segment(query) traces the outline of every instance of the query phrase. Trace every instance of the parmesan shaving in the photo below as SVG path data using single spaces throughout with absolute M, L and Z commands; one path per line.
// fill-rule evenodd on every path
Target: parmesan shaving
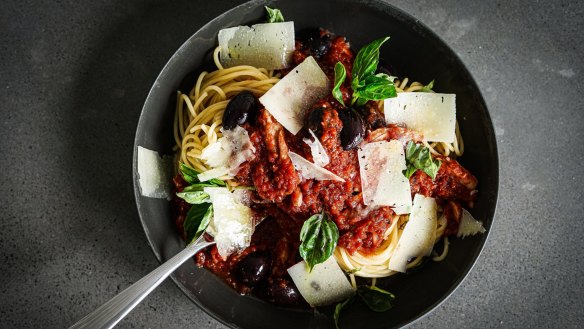
M 420 132 L 426 141 L 453 143 L 456 138 L 455 132 L 456 114 L 455 94 L 428 93 L 422 92 L 400 92 L 397 97 L 389 98 L 384 100 L 384 110 L 386 122 L 395 124 L 404 125 L 410 129 Z
M 224 176 L 234 177 L 237 173 L 241 164 L 254 158 L 255 149 L 246 130 L 240 126 L 236 126 L 233 130 L 222 130 L 223 137 L 219 138 L 215 143 L 210 144 L 202 150 L 201 157 L 207 164 L 213 168 L 198 175 L 199 181 L 205 181 Z
M 257 24 L 250 27 L 244 26 L 238 26 L 220 30 L 218 36 L 220 51 L 220 60 L 223 66 L 227 67 L 231 67 L 239 65 L 248 65 L 271 70 L 278 69 L 282 69 L 288 67 L 295 47 L 295 36 L 294 23 L 290 21 L 288 22 Z
M 372 207 L 379 206 L 390 206 L 396 214 L 406 214 L 410 212 L 412 203 L 411 198 L 411 190 L 409 180 L 402 174 L 406 167 L 404 151 L 402 144 L 398 140 L 393 140 L 389 142 L 385 141 L 370 143 L 364 145 L 358 149 L 358 156 L 363 197 L 364 204 Z
M 326 96 L 331 91 L 328 87 L 328 79 L 314 58 L 311 56 L 306 58 L 303 62 L 294 68 L 283 78 L 258 99 L 276 120 L 284 127 L 294 135 L 303 127 L 306 112 L 314 102 Z
M 329 257 L 326 261 L 320 264 L 316 264 L 313 268 L 311 272 L 308 271 L 306 263 L 302 261 L 291 267 L 287 270 L 300 293 L 311 306 L 316 306 L 327 305 L 331 303 L 343 300 L 352 295 L 354 291 L 351 284 L 344 273 L 339 266 L 334 257 Z
M 326 180 L 330 180 L 342 182 L 345 182 L 345 180 L 331 172 L 312 163 L 305 159 L 299 155 L 293 152 L 289 152 L 288 154 L 295 168 L 303 179 L 313 179 L 321 181 Z
M 170 199 L 170 194 L 171 166 L 170 159 L 161 158 L 157 152 L 148 149 L 138 145 L 137 150 L 137 168 L 139 179 L 140 192 L 143 196 L 147 197 L 165 199 Z
M 224 187 L 205 187 L 204 192 L 208 194 L 213 205 L 214 214 L 211 222 L 207 230 L 207 232 L 213 235 L 217 246 L 218 252 L 224 260 L 233 253 L 249 247 L 254 229 L 254 224 L 253 213 L 251 209 L 240 202 L 239 198 Z
M 313 160 L 314 164 L 320 167 L 324 167 L 330 162 L 330 158 L 326 152 L 326 150 L 312 130 L 309 129 L 309 133 L 311 134 L 315 141 L 312 141 L 308 138 L 304 138 L 303 141 L 305 143 L 310 147 Z
M 435 199 L 418 194 L 414 197 L 412 212 L 399 240 L 394 253 L 391 258 L 388 267 L 391 270 L 405 273 L 409 259 L 420 256 L 428 256 L 432 253 L 437 226 L 437 205 Z
M 486 232 L 486 230 L 483 226 L 481 222 L 476 220 L 467 210 L 463 208 L 462 211 L 462 216 L 461 221 L 458 228 L 457 237 L 463 238 L 469 236 L 473 236 L 477 234 L 482 234 Z

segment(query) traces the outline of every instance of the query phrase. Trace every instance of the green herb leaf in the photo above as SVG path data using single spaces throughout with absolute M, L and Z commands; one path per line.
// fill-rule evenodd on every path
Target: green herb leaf
M 360 49 L 355 59 L 353 64 L 352 75 L 352 86 L 354 90 L 359 86 L 359 82 L 366 77 L 370 75 L 373 75 L 377 68 L 379 61 L 379 50 L 382 44 L 387 41 L 390 37 L 385 37 L 376 40 L 372 42 L 364 47 Z
M 190 191 L 184 192 L 185 191 L 177 193 L 177 196 L 183 199 L 188 203 L 193 204 L 197 204 L 206 203 L 210 202 L 209 195 L 203 191 Z
M 433 92 L 434 80 L 433 80 L 425 86 L 420 89 L 419 92 Z
M 211 219 L 213 216 L 213 208 L 212 204 L 208 203 L 202 203 L 204 204 L 196 205 L 192 206 L 188 213 L 186 217 L 183 225 L 186 236 L 188 243 L 189 243 L 198 238 L 205 230 L 209 224 Z
M 357 291 L 358 294 L 367 305 L 370 309 L 376 312 L 383 312 L 388 310 L 392 308 L 392 301 L 396 298 L 393 294 L 387 291 L 377 287 L 373 286 L 360 286 Z
M 179 169 L 182 176 L 185 181 L 190 184 L 196 183 L 200 182 L 197 176 L 199 173 L 192 168 L 181 162 L 179 164 Z
M 384 74 L 383 76 L 372 75 L 367 77 L 363 80 L 364 86 L 353 90 L 353 99 L 357 98 L 361 100 L 381 100 L 392 97 L 396 97 L 397 93 L 395 87 L 392 82 L 388 79 L 390 77 Z
M 337 329 L 339 328 L 339 320 L 341 311 L 348 305 L 352 303 L 355 295 L 352 295 L 352 296 L 348 298 L 342 302 L 338 303 L 335 307 L 334 315 L 334 319 L 335 325 Z
M 195 170 L 187 165 L 181 162 L 180 164 L 179 162 L 179 170 L 183 178 L 187 183 L 191 184 L 200 183 L 200 181 L 197 175 L 200 173 Z M 208 185 L 211 186 L 226 186 L 226 183 L 224 181 L 217 179 L 212 179 L 208 181 L 205 182 L 213 185 Z
M 327 260 L 333 253 L 338 241 L 339 235 L 338 229 L 336 225 L 324 212 L 314 215 L 304 222 L 300 234 L 301 243 L 299 249 L 300 254 L 307 264 L 309 272 L 311 271 L 314 266 Z
M 383 73 L 375 74 L 379 63 L 379 52 L 381 45 L 389 39 L 389 37 L 385 37 L 376 40 L 362 48 L 358 53 L 353 64 L 352 77 L 351 86 L 353 90 L 352 105 L 361 106 L 370 100 L 380 100 L 397 96 L 396 90 L 393 81 L 395 78 Z
M 269 7 L 265 6 L 265 8 L 267 12 L 267 23 L 285 22 L 283 15 L 279 9 L 273 9 Z
M 346 70 L 344 66 L 341 62 L 337 62 L 334 67 L 335 79 L 334 87 L 332 91 L 332 94 L 335 99 L 344 106 L 345 105 L 343 100 L 342 93 L 340 89 L 346 78 Z
M 409 141 L 406 147 L 406 162 L 407 168 L 404 172 L 405 177 L 409 179 L 418 169 L 423 170 L 427 174 L 433 179 L 435 179 L 441 165 L 441 160 L 433 159 L 428 148 L 422 145 L 417 144 L 412 141 Z

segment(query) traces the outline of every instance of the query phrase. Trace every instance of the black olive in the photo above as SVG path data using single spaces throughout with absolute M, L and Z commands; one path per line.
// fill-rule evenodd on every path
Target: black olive
M 321 37 L 311 37 L 306 40 L 305 45 L 309 50 L 312 55 L 318 59 L 325 55 L 328 51 L 331 46 L 331 42 L 330 37 L 328 35 Z
M 363 140 L 365 132 L 365 129 L 362 117 L 357 111 L 351 108 L 347 108 L 337 112 L 343 124 L 343 127 L 340 134 L 341 144 L 344 150 L 349 150 L 354 148 L 358 146 Z
M 367 129 L 372 130 L 378 129 L 386 126 L 386 122 L 384 117 L 382 113 L 376 108 L 372 106 L 367 107 L 363 106 L 356 109 L 362 117 L 365 125 Z
M 276 279 L 273 284 L 268 287 L 268 293 L 269 299 L 273 302 L 277 304 L 284 305 L 294 305 L 299 303 L 303 300 L 301 296 L 297 289 L 291 281 L 284 279 Z
M 325 108 L 317 108 L 313 110 L 312 110 L 307 117 L 306 127 L 312 131 L 319 138 L 322 134 L 322 120 Z
M 309 55 L 313 56 L 317 59 L 319 59 L 328 52 L 331 46 L 331 35 L 326 31 L 318 29 L 308 29 L 306 30 L 300 31 L 298 36 L 301 41 L 302 45 L 302 51 Z
M 259 252 L 255 252 L 248 255 L 239 265 L 238 274 L 239 272 L 239 277 L 242 283 L 252 286 L 255 285 L 267 277 L 270 269 L 270 265 L 267 256 Z
M 223 125 L 224 129 L 229 130 L 233 129 L 238 125 L 244 124 L 246 121 L 253 123 L 257 115 L 258 109 L 258 100 L 250 91 L 243 91 L 230 100 L 224 112 L 223 121 Z

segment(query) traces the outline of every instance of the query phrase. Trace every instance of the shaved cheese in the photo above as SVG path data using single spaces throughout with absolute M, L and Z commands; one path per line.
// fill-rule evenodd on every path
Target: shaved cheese
M 288 154 L 295 168 L 299 173 L 301 177 L 305 179 L 326 180 L 331 180 L 343 182 L 345 181 L 344 179 L 327 170 L 316 165 L 310 162 L 299 155 L 293 152 L 289 152 Z
M 161 158 L 157 152 L 138 146 L 137 149 L 137 167 L 139 179 L 139 183 L 141 194 L 146 197 L 166 199 L 170 199 L 171 165 L 171 159 Z
M 433 248 L 437 226 L 437 206 L 435 199 L 416 194 L 414 199 L 412 212 L 399 240 L 393 255 L 389 261 L 388 269 L 405 273 L 409 259 L 420 256 L 429 256 Z
M 398 93 L 397 97 L 384 99 L 384 110 L 386 122 L 389 123 L 404 125 L 413 130 L 420 132 L 427 141 L 451 143 L 455 141 L 456 108 L 455 99 L 456 94 L 427 93 L 422 92 L 404 92 Z
M 473 236 L 480 233 L 481 234 L 485 233 L 486 231 L 481 222 L 476 220 L 466 209 L 462 209 L 462 216 L 461 221 L 459 225 L 457 236 L 463 238 L 467 236 Z
M 222 258 L 225 259 L 233 253 L 249 247 L 254 229 L 253 220 L 253 213 L 251 209 L 240 202 L 237 195 L 235 195 L 226 188 L 222 187 L 205 187 L 203 191 L 209 195 L 214 209 L 213 219 L 206 231 L 214 236 L 218 251 Z
M 229 169 L 225 167 L 221 167 L 217 168 L 214 168 L 197 175 L 197 178 L 202 182 L 208 181 L 212 179 L 222 177 L 228 175 L 229 171 Z
M 250 27 L 244 26 L 239 26 L 220 30 L 218 36 L 220 51 L 220 61 L 224 67 L 231 67 L 239 65 L 249 65 L 271 70 L 276 69 L 282 69 L 288 67 L 295 47 L 295 36 L 294 23 L 290 21 L 288 22 L 257 24 Z
M 315 265 L 310 273 L 308 271 L 306 263 L 302 261 L 291 267 L 287 270 L 297 288 L 306 301 L 312 306 L 316 306 L 327 305 L 331 303 L 343 300 L 352 295 L 354 291 L 350 282 L 333 257 L 329 257 L 325 262 Z
M 309 129 L 309 133 L 311 134 L 314 139 L 314 142 L 307 138 L 304 138 L 303 141 L 305 143 L 310 147 L 313 160 L 314 164 L 320 167 L 324 167 L 330 162 L 330 158 L 326 152 L 326 150 L 312 130 Z
M 205 181 L 224 176 L 234 177 L 237 173 L 241 164 L 252 159 L 255 152 L 253 145 L 246 130 L 240 126 L 236 126 L 233 130 L 222 130 L 223 137 L 219 138 L 215 143 L 210 144 L 204 148 L 201 154 L 201 158 L 208 165 L 214 168 L 198 175 L 199 181 Z
M 385 141 L 370 143 L 364 145 L 358 149 L 358 156 L 363 197 L 363 201 L 365 205 L 374 206 L 391 206 L 396 214 L 406 214 L 410 212 L 412 203 L 411 198 L 411 190 L 409 180 L 402 174 L 406 167 L 403 145 L 398 140 L 393 140 L 389 142 Z
M 306 58 L 303 62 L 294 68 L 282 79 L 258 99 L 276 120 L 289 131 L 295 135 L 303 126 L 306 112 L 313 103 L 327 95 L 331 91 L 328 87 L 328 79 L 322 70 L 312 56 Z

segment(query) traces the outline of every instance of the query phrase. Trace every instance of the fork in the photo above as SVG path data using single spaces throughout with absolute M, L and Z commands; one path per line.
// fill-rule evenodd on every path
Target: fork
M 133 309 L 151 292 L 182 264 L 187 260 L 192 258 L 199 251 L 215 243 L 215 241 L 205 241 L 203 233 L 199 238 L 187 245 L 183 250 L 135 283 L 71 326 L 70 329 L 85 328 L 112 328 Z

